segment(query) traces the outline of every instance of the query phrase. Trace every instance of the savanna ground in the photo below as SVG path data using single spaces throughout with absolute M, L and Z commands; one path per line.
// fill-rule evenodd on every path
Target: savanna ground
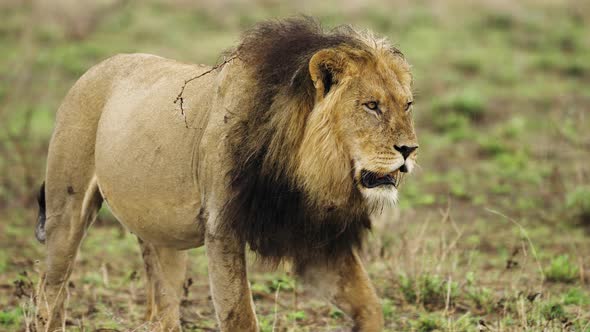
M 590 331 L 590 24 L 590 3 L 582 1 L 485 1 L 477 2 L 401 1 L 303 1 L 287 5 L 274 0 L 242 1 L 149 0 L 140 2 L 98 1 L 4 1 L 0 1 L 0 331 L 25 331 L 34 312 L 31 299 L 42 268 L 44 249 L 32 236 L 36 220 L 35 192 L 43 179 L 46 151 L 56 109 L 69 87 L 88 67 L 113 54 L 124 52 L 147 52 L 191 62 L 215 64 L 221 51 L 237 42 L 241 30 L 262 19 L 304 13 L 318 16 L 326 26 L 349 23 L 372 29 L 390 38 L 405 54 L 414 67 L 416 98 L 415 115 L 420 141 L 420 168 L 403 184 L 399 209 L 376 223 L 363 258 L 382 299 L 387 331 Z M 69 287 L 68 330 L 145 331 L 151 328 L 141 322 L 144 313 L 143 268 L 136 240 L 103 209 L 82 247 Z M 348 329 L 351 323 L 341 312 L 314 297 L 283 268 L 272 272 L 254 264 L 249 275 L 262 331 L 321 331 Z M 215 320 L 207 282 L 207 263 L 202 249 L 191 251 L 191 262 L 183 306 L 183 325 L 187 331 L 216 330 Z

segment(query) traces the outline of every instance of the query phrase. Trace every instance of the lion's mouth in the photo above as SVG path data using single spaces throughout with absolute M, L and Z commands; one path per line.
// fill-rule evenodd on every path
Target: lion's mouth
M 388 174 L 381 174 L 373 172 L 363 169 L 361 172 L 360 181 L 361 185 L 367 188 L 372 188 L 391 185 L 397 188 L 397 184 L 396 174 L 399 170 L 393 172 Z

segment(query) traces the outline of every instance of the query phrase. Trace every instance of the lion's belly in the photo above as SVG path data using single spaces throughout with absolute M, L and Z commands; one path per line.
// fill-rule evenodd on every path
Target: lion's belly
M 117 219 L 131 232 L 143 240 L 156 245 L 180 249 L 187 249 L 201 246 L 204 242 L 204 224 L 200 224 L 197 216 L 200 207 L 198 203 L 189 201 L 169 203 L 167 206 L 163 206 L 162 201 L 154 197 L 155 199 L 146 198 L 142 193 L 136 190 L 121 191 L 119 186 L 109 186 L 109 181 L 103 182 L 99 179 L 99 184 L 101 191 L 105 196 L 107 205 Z
M 142 162 L 131 165 L 132 158 L 126 158 L 119 155 L 118 159 L 122 164 L 107 165 L 102 162 L 97 162 L 97 177 L 100 190 L 109 208 L 113 214 L 126 228 L 144 241 L 163 246 L 181 249 L 199 247 L 203 242 L 203 235 L 204 221 L 199 220 L 199 211 L 201 207 L 199 193 L 190 183 L 182 181 L 182 174 L 172 174 L 179 169 L 172 168 L 146 167 Z M 161 156 L 166 159 L 171 156 Z M 142 160 L 152 159 L 149 157 Z
M 200 218 L 201 198 L 196 177 L 196 149 L 201 132 L 197 129 L 186 128 L 184 120 L 174 108 L 173 102 L 177 92 L 165 80 L 130 91 L 123 87 L 133 86 L 133 82 L 122 82 L 123 88 L 115 88 L 105 107 L 99 123 L 95 150 L 96 166 L 96 174 L 101 192 L 112 212 L 121 223 L 143 240 L 154 244 L 182 249 L 200 246 L 203 242 L 205 221 Z

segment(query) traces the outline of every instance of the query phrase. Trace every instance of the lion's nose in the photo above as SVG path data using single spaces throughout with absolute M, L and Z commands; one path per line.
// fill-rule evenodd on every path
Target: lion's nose
M 414 151 L 419 147 L 417 146 L 410 146 L 404 145 L 400 147 L 401 146 L 394 145 L 395 150 L 396 150 L 401 153 L 404 159 L 408 159 L 406 158 Z

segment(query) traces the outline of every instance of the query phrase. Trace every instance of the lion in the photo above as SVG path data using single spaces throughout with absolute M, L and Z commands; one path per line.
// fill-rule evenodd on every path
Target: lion
M 246 270 L 246 249 L 252 250 L 262 260 L 275 264 L 287 261 L 298 276 L 352 318 L 355 331 L 381 331 L 383 324 L 380 302 L 358 254 L 371 223 L 371 215 L 396 202 L 400 179 L 415 167 L 418 145 L 412 118 L 412 74 L 404 55 L 385 40 L 368 32 L 342 26 L 326 32 L 313 18 L 297 18 L 259 23 L 245 33 L 237 46 L 225 54 L 225 60 L 215 67 L 187 64 L 147 54 L 125 54 L 113 56 L 88 70 L 69 91 L 57 113 L 54 131 L 49 146 L 45 181 L 40 192 L 37 238 L 46 244 L 47 261 L 38 296 L 37 328 L 47 331 L 62 329 L 67 284 L 80 243 L 104 201 L 118 221 L 139 238 L 147 279 L 147 317 L 156 331 L 180 331 L 179 307 L 187 263 L 187 249 L 205 245 L 211 294 L 220 331 L 255 331 L 259 330 Z

